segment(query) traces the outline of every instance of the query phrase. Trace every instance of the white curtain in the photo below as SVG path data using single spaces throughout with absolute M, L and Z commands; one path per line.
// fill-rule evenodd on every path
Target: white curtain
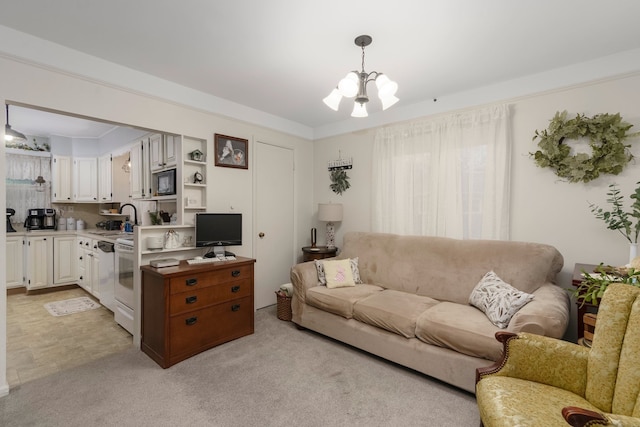
M 509 193 L 510 171 L 510 109 L 508 105 L 498 105 L 472 111 L 382 128 L 376 134 L 373 153 L 373 203 L 372 227 L 374 231 L 411 235 L 427 235 L 471 239 L 492 239 L 509 240 Z
M 15 209 L 16 213 L 11 219 L 14 223 L 24 223 L 26 218 L 28 209 L 39 208 L 47 208 L 51 206 L 51 159 L 50 155 L 44 156 L 40 155 L 16 154 L 6 153 L 6 207 Z M 38 176 L 42 176 L 46 182 L 42 184 L 35 183 Z

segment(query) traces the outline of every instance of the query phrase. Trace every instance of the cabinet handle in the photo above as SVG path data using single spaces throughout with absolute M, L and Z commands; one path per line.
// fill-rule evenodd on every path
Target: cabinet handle
M 233 270 L 235 271 L 231 271 L 233 272 L 231 273 L 233 277 L 238 277 L 240 275 L 240 271 L 238 270 Z
M 235 312 L 239 311 L 240 307 L 240 304 L 235 304 L 233 305 L 232 305 L 231 309 L 234 313 Z
M 236 285 L 231 287 L 231 291 L 234 293 L 236 293 L 240 290 L 240 286 Z
M 186 297 L 185 300 L 186 304 L 192 304 L 196 302 L 197 300 L 197 296 L 188 296 L 190 297 Z
M 189 278 L 191 279 L 186 279 L 186 285 L 189 286 L 193 286 L 197 284 L 197 278 Z
M 188 318 L 185 321 L 186 325 L 191 326 L 189 325 L 194 325 L 197 321 L 197 317 L 195 316 Z

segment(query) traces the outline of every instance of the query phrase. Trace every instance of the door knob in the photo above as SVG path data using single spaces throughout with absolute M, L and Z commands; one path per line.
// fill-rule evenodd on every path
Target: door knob
M 265 234 L 266 233 L 260 232 L 259 234 L 259 238 L 264 238 Z

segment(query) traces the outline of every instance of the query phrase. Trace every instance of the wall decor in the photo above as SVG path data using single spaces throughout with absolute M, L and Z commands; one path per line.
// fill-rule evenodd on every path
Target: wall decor
M 219 134 L 214 134 L 215 160 L 215 166 L 248 169 L 248 140 Z
M 197 149 L 189 153 L 190 160 L 197 161 L 201 162 L 205 160 L 204 153 L 201 151 Z
M 551 120 L 548 128 L 542 131 L 536 130 L 533 140 L 539 139 L 538 145 L 539 150 L 534 153 L 529 153 L 534 159 L 537 166 L 552 168 L 558 176 L 570 182 L 582 182 L 586 183 L 597 178 L 602 174 L 609 174 L 618 175 L 633 157 L 629 150 L 630 145 L 623 143 L 627 139 L 639 135 L 640 133 L 627 133 L 633 125 L 622 120 L 620 114 L 599 114 L 589 118 L 578 113 L 574 119 L 567 119 L 567 111 L 557 112 Z M 571 147 L 567 145 L 566 139 L 588 138 L 592 154 L 583 153 L 571 154 Z
M 334 170 L 330 172 L 330 176 L 331 182 L 330 187 L 333 192 L 340 195 L 350 187 L 349 178 L 345 170 Z

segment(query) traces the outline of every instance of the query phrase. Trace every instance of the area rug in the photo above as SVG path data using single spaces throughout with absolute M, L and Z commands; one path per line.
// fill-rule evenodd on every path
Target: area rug
M 52 302 L 43 305 L 52 316 L 63 316 L 99 308 L 100 304 L 88 297 L 80 297 L 71 299 Z

